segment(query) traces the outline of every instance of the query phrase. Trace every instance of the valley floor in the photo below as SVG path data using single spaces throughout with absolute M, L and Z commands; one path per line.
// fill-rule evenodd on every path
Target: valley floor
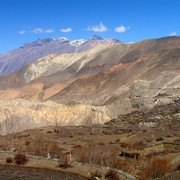
M 46 178 L 49 174 L 56 178 L 56 171 L 63 175 L 64 171 L 68 177 L 67 179 L 71 177 L 69 173 L 77 174 L 85 178 L 90 178 L 93 173 L 97 170 L 103 174 L 103 179 L 110 168 L 112 169 L 116 169 L 122 179 L 145 179 L 155 179 L 160 177 L 168 179 L 179 180 L 180 178 L 180 126 L 179 122 L 180 118 L 180 114 L 179 103 L 162 106 L 158 106 L 149 111 L 140 112 L 136 111 L 125 115 L 121 115 L 116 119 L 110 121 L 104 125 L 76 126 L 68 126 L 64 127 L 60 126 L 48 126 L 35 129 L 29 129 L 21 132 L 0 136 L 0 164 L 0 168 L 4 171 L 0 171 L 0 179 L 5 178 L 12 178 L 9 176 L 15 172 L 19 172 L 24 168 L 29 166 L 30 170 L 27 169 L 26 173 L 37 172 L 32 168 L 42 168 L 39 172 L 40 174 L 47 169 L 55 170 L 54 174 L 48 170 L 46 175 L 42 173 L 42 177 Z M 28 161 L 24 166 L 7 166 L 6 158 L 10 157 L 13 158 L 15 153 L 20 153 L 24 154 L 28 157 Z M 57 167 L 66 161 L 70 162 L 70 167 L 67 168 Z M 155 174 L 153 173 L 157 170 L 159 171 Z M 13 170 L 17 168 L 21 168 L 18 170 Z M 157 167 L 152 164 L 156 163 Z M 11 164 L 13 165 L 16 163 L 12 162 Z
M 75 175 L 71 174 L 66 172 L 66 173 L 53 170 L 48 169 L 44 169 L 28 167 L 10 166 L 8 165 L 4 166 L 0 165 L 0 179 L 3 180 L 41 180 L 39 179 L 47 180 L 51 179 L 56 180 L 84 180 L 88 179 L 77 175 Z

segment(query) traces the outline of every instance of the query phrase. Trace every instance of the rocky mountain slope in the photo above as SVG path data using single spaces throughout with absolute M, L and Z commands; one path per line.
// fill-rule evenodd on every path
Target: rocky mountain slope
M 81 45 L 77 47 L 79 53 L 50 54 L 37 60 L 21 69 L 21 70 L 0 78 L 0 108 L 2 116 L 0 120 L 2 126 L 1 133 L 5 133 L 31 128 L 52 124 L 69 125 L 77 125 L 97 123 L 104 123 L 119 116 L 119 114 L 125 114 L 134 111 L 142 111 L 146 109 L 150 109 L 156 106 L 171 103 L 180 97 L 180 37 L 168 37 L 156 39 L 146 40 L 133 44 L 112 43 L 99 37 L 95 36 L 89 40 L 94 42 L 87 46 L 88 40 Z M 102 41 L 103 43 L 92 44 L 97 41 Z M 82 49 L 83 46 L 89 50 Z
M 66 38 L 63 37 L 54 39 L 55 38 L 39 39 L 31 43 L 27 43 L 22 46 L 19 48 L 8 52 L 2 55 L 0 55 L 0 76 L 3 76 L 11 73 L 21 69 L 22 68 L 26 65 L 32 63 L 38 59 L 45 56 L 49 54 L 56 54 L 67 53 L 80 52 L 85 51 L 93 47 L 98 44 L 106 44 L 121 43 L 120 41 L 113 39 L 104 39 L 98 36 L 93 36 L 93 37 L 87 40 L 80 39 L 76 40 L 70 40 Z

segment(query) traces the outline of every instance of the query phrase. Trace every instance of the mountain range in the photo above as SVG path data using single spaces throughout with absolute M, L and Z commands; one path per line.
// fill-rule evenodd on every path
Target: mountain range
M 0 56 L 0 67 L 1 71 L 0 84 L 0 99 L 1 121 L 0 131 L 2 134 L 11 133 L 15 131 L 58 123 L 60 125 L 77 125 L 98 123 L 102 124 L 121 115 L 134 111 L 139 111 L 153 108 L 157 105 L 161 105 L 171 103 L 180 98 L 180 37 L 167 37 L 145 40 L 132 44 L 125 44 L 118 40 L 114 39 L 104 39 L 98 36 L 94 36 L 87 40 L 77 40 L 71 41 L 65 38 L 38 40 L 32 43 L 28 43 L 17 49 Z
M 121 43 L 121 42 L 115 39 L 104 39 L 99 36 L 95 35 L 94 36 L 87 40 L 80 39 L 76 40 L 72 40 L 72 41 L 64 37 L 56 38 L 39 39 L 31 43 L 27 43 L 25 44 L 19 48 L 8 52 L 2 55 L 0 55 L 0 76 L 3 76 L 18 70 L 25 66 L 26 65 L 35 62 L 36 60 L 49 54 L 53 54 L 72 53 L 76 53 L 88 50 L 98 44 L 106 44 Z

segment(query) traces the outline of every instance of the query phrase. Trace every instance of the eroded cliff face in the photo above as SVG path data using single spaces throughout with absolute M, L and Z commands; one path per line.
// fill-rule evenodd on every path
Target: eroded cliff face
M 73 105 L 69 106 L 55 103 L 50 101 L 43 103 L 24 101 L 26 100 L 15 100 L 11 101 L 0 101 L 0 110 L 1 114 L 0 121 L 0 134 L 4 134 L 16 132 L 21 131 L 28 129 L 46 126 L 51 125 L 68 126 L 73 125 L 81 125 L 98 124 L 102 124 L 108 121 L 112 118 L 108 111 L 107 107 L 103 106 L 78 105 Z
M 153 108 L 158 105 L 173 103 L 175 99 L 179 98 L 179 91 L 177 88 L 175 93 L 174 89 L 173 92 L 167 91 L 162 91 L 155 96 L 141 96 L 136 94 L 136 92 L 140 92 L 140 90 L 136 91 L 129 96 L 129 94 L 122 94 L 122 96 L 117 96 L 113 95 L 108 101 L 107 104 L 97 106 L 97 105 L 83 104 L 71 104 L 69 105 L 61 104 L 51 101 L 42 102 L 25 100 L 21 99 L 9 100 L 0 100 L 0 114 L 1 112 L 0 121 L 0 134 L 5 134 L 23 131 L 23 130 L 35 128 L 52 125 L 55 126 L 75 126 L 84 125 L 99 124 L 103 124 L 107 122 L 112 119 L 116 119 L 120 114 L 124 114 L 129 113 L 133 111 L 142 111 Z M 93 100 L 90 102 L 93 103 Z

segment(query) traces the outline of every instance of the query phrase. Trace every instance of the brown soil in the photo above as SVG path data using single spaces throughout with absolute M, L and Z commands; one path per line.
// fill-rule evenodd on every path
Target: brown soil
M 18 152 L 27 154 L 29 161 L 24 165 L 30 167 L 57 170 L 61 172 L 71 173 L 75 173 L 87 178 L 90 177 L 90 173 L 98 168 L 94 165 L 99 165 L 99 169 L 101 172 L 103 166 L 114 168 L 113 165 L 107 160 L 115 158 L 121 162 L 118 167 L 115 163 L 117 169 L 130 173 L 137 177 L 139 177 L 143 167 L 143 164 L 148 164 L 151 159 L 160 156 L 169 160 L 175 168 L 180 162 L 180 145 L 179 122 L 179 103 L 174 103 L 164 106 L 158 106 L 150 111 L 145 112 L 134 112 L 129 114 L 118 116 L 118 118 L 112 120 L 104 125 L 80 126 L 68 126 L 64 127 L 56 126 L 41 127 L 41 128 L 25 130 L 25 131 L 4 136 L 0 136 L 0 165 L 6 165 L 6 157 L 12 157 L 13 159 L 14 154 L 10 152 L 15 148 Z M 66 153 L 71 153 L 71 157 L 72 167 L 66 169 L 58 168 L 57 159 L 63 157 Z M 133 159 L 126 157 L 119 157 L 121 151 L 132 153 L 137 153 L 141 156 L 139 160 Z M 52 155 L 52 159 L 47 159 L 48 152 Z M 155 123 L 152 127 L 147 123 Z M 143 126 L 138 126 L 140 122 Z
M 51 179 L 56 180 L 85 180 L 88 178 L 82 177 L 78 175 L 67 173 L 56 171 L 48 169 L 32 168 L 28 167 L 14 166 L 0 166 L 0 179 L 3 180 L 41 180 L 39 179 L 47 180 Z

